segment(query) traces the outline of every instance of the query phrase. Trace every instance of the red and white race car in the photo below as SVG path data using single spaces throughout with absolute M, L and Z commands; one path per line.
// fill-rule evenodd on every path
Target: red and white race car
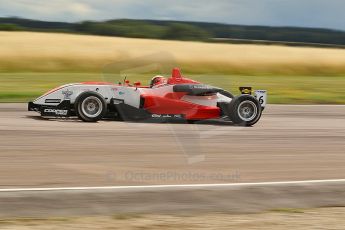
M 54 89 L 33 101 L 28 104 L 28 111 L 37 111 L 43 116 L 64 117 L 77 116 L 82 120 L 88 122 L 93 122 L 101 120 L 103 118 L 113 118 L 119 120 L 147 120 L 156 119 L 169 121 L 174 120 L 197 121 L 209 119 L 219 119 L 231 121 L 235 124 L 250 126 L 256 123 L 260 119 L 262 111 L 266 104 L 267 92 L 264 90 L 256 90 L 252 96 L 251 87 L 240 87 L 241 95 L 235 96 L 223 89 L 200 83 L 182 76 L 178 68 L 172 70 L 172 76 L 168 78 L 161 76 L 155 76 L 151 81 L 150 86 L 142 86 L 138 81 L 132 85 L 126 80 L 122 83 L 116 84 L 104 82 L 90 82 L 67 84 Z

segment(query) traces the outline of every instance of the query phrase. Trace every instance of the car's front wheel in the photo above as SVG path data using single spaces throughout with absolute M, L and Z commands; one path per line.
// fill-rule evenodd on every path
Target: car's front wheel
M 95 92 L 85 92 L 80 95 L 79 96 L 76 101 L 75 106 L 75 110 L 79 119 L 80 119 L 86 122 L 95 122 L 101 120 L 104 116 L 107 110 L 107 105 L 105 99 L 99 94 Z
M 241 95 L 233 98 L 233 99 L 228 106 L 227 113 L 228 116 L 234 124 L 246 126 L 251 126 L 258 122 L 261 116 L 262 110 L 261 106 L 258 100 L 254 97 L 250 95 Z

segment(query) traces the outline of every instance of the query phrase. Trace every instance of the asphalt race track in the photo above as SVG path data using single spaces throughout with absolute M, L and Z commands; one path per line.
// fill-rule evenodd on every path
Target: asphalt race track
M 240 127 L 212 122 L 205 124 L 130 123 L 114 121 L 104 121 L 96 123 L 86 123 L 73 119 L 42 119 L 34 112 L 26 112 L 26 104 L 0 104 L 0 188 L 27 187 L 105 186 L 116 185 L 186 184 L 254 182 L 305 180 L 336 179 L 345 178 L 345 106 L 291 106 L 269 105 L 258 124 L 253 127 Z
M 86 123 L 73 119 L 45 119 L 33 112 L 26 112 L 26 104 L 0 104 L 0 216 L 23 215 L 107 214 L 115 212 L 213 210 L 220 211 L 243 212 L 285 207 L 312 207 L 345 205 L 345 180 L 326 181 L 322 180 L 345 179 L 345 106 L 319 106 L 269 105 L 258 124 L 253 127 L 238 127 L 231 124 L 212 121 L 199 124 L 135 123 L 111 121 L 109 120 L 96 123 Z M 72 187 L 88 187 L 91 186 L 145 186 L 140 188 L 101 189 L 63 190 Z M 182 188 L 174 185 L 209 184 L 223 184 L 232 183 L 229 187 L 208 187 Z M 63 188 L 55 191 L 19 191 L 23 188 Z M 176 187 L 158 188 L 146 188 L 145 185 L 173 185 Z M 279 184 L 281 182 L 318 180 L 318 183 L 300 182 L 293 184 Z M 236 187 L 236 183 L 260 183 L 253 185 Z M 278 184 L 265 184 L 259 182 L 278 182 Z

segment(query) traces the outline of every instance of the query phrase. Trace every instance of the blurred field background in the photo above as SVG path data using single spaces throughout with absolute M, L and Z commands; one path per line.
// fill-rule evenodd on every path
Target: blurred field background
M 278 45 L 226 44 L 186 41 L 175 41 L 131 38 L 109 37 L 90 35 L 80 35 L 60 33 L 49 33 L 12 31 L 10 32 L 0 32 L 0 102 L 22 102 L 35 98 L 49 89 L 65 83 L 95 80 L 96 81 L 118 81 L 118 76 L 109 78 L 104 76 L 104 69 L 107 64 L 115 63 L 142 57 L 149 57 L 153 54 L 166 53 L 172 56 L 175 64 L 182 69 L 184 74 L 197 80 L 237 92 L 238 86 L 250 85 L 257 89 L 267 89 L 269 93 L 269 103 L 320 104 L 345 104 L 345 96 L 343 92 L 345 88 L 345 49 L 329 48 L 294 47 Z M 146 85 L 154 72 L 151 73 L 130 75 L 130 80 L 135 81 L 139 80 Z M 165 57 L 161 57 L 163 66 Z

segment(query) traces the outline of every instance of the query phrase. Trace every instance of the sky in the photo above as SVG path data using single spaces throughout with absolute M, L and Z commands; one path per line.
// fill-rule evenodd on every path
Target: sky
M 0 17 L 9 17 L 13 16 L 17 17 L 50 21 L 57 21 L 74 22 L 86 20 L 101 20 L 125 18 L 132 19 L 147 19 L 168 20 L 191 21 L 216 22 L 230 24 L 253 25 L 284 26 L 327 28 L 345 30 L 345 0 L 212 0 L 175 0 L 171 1 L 167 0 L 0 0 Z

